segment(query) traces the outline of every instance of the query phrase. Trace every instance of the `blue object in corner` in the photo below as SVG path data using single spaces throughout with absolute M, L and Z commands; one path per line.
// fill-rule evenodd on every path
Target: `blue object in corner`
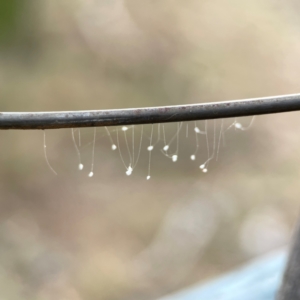
M 277 292 L 280 286 L 287 258 L 287 254 L 285 251 L 281 251 L 274 254 L 268 255 L 262 258 L 257 259 L 235 271 L 225 275 L 220 278 L 205 284 L 187 289 L 176 294 L 167 296 L 160 299 L 161 300 L 274 300 Z

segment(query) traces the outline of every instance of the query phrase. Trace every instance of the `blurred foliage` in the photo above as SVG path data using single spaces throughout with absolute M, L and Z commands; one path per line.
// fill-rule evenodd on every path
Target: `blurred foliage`
M 38 36 L 37 38 L 38 28 L 36 25 L 38 21 L 38 14 L 37 12 L 39 8 L 38 1 L 34 0 L 29 0 L 25 1 L 19 0 L 2 0 L 0 3 L 0 42 L 2 55 L 10 56 L 13 54 L 13 59 L 20 59 L 20 63 L 27 63 L 37 54 L 38 44 Z
M 19 21 L 19 16 L 21 10 L 22 12 L 22 6 L 24 5 L 24 1 L 18 0 L 5 0 L 0 2 L 0 30 L 1 34 L 0 37 L 2 42 L 8 42 L 8 40 L 13 39 L 16 35 L 20 27 L 18 23 Z

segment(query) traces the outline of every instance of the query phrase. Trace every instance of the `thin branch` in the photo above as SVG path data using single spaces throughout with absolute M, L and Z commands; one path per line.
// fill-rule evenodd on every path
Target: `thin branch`
M 105 110 L 83 111 L 40 112 L 4 112 L 0 113 L 0 129 L 52 129 L 67 128 L 105 126 L 114 126 L 140 124 L 147 124 L 188 121 L 214 119 L 248 116 L 295 111 L 300 110 L 300 94 L 287 95 L 250 99 L 187 105 L 167 106 L 143 108 Z
M 287 264 L 281 285 L 280 289 L 276 298 L 278 300 L 300 300 L 300 288 L 299 286 L 300 274 L 300 222 L 298 219 L 298 224 L 296 230 L 294 234 L 292 246 L 291 246 Z

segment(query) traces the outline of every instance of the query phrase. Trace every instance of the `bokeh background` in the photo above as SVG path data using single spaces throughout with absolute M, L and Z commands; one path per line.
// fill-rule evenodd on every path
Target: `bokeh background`
M 140 161 L 131 176 L 126 176 L 118 151 L 111 151 L 111 144 L 103 128 L 97 130 L 94 177 L 88 177 L 91 162 L 93 129 L 81 129 L 82 145 L 80 149 L 85 168 L 78 172 L 78 161 L 70 130 L 46 131 L 48 159 L 59 176 L 54 175 L 46 164 L 43 149 L 43 131 L 0 131 L 0 298 L 10 300 L 24 299 L 151 300 L 193 284 L 198 284 L 226 272 L 255 257 L 287 245 L 298 214 L 300 165 L 299 113 L 257 117 L 249 131 L 230 130 L 226 132 L 226 145 L 221 147 L 218 161 L 211 162 L 207 175 L 198 168 L 207 156 L 202 140 L 196 163 L 189 159 L 195 148 L 195 139 L 191 133 L 185 138 L 186 123 L 179 137 L 179 157 L 176 164 L 161 154 L 162 142 L 152 151 L 151 180 L 147 181 L 149 128 L 145 126 Z M 0 111 L 37 111 L 121 108 L 219 101 L 299 92 L 300 46 L 299 0 L 257 0 L 160 0 L 76 0 L 1 0 L 0 6 Z M 165 126 L 168 139 L 176 132 L 178 124 L 170 124 Z M 213 121 L 208 121 L 209 137 L 212 146 Z M 120 135 L 120 147 L 127 157 L 124 137 Z M 238 120 L 246 126 L 250 118 Z M 111 133 L 115 140 L 117 128 L 112 128 Z M 136 125 L 136 138 L 141 129 Z M 228 127 L 234 120 L 225 120 Z M 204 122 L 199 122 L 203 130 Z

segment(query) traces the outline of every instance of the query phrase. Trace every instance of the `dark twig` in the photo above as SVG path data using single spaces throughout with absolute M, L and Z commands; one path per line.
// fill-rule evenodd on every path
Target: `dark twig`
M 293 243 L 290 250 L 289 257 L 281 287 L 276 299 L 279 300 L 300 300 L 300 220 L 298 220 L 298 224 L 293 239 Z
M 217 102 L 199 104 L 142 108 L 106 110 L 82 111 L 46 112 L 4 112 L 0 113 L 0 129 L 51 129 L 66 128 L 125 125 L 140 124 L 148 124 L 200 120 L 226 118 L 268 114 L 295 111 L 300 110 L 300 94 L 287 95 L 261 98 L 231 101 Z

